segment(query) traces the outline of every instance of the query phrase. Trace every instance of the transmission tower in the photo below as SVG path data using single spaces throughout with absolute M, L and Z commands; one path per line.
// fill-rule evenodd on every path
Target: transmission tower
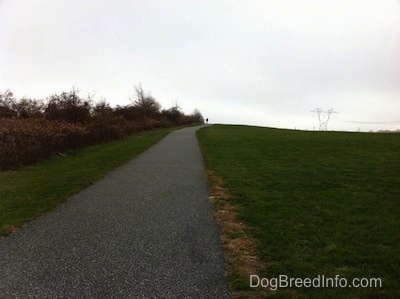
M 324 111 L 322 109 L 318 108 L 317 108 L 310 112 L 317 115 L 319 123 L 319 130 L 322 131 L 327 131 L 328 123 L 332 116 L 338 113 L 333 109 L 332 108 L 328 110 Z

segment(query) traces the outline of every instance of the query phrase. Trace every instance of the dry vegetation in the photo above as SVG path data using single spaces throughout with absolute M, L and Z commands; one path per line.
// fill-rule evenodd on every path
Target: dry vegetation
M 102 143 L 122 138 L 138 132 L 160 128 L 195 123 L 204 121 L 202 116 L 197 109 L 192 115 L 184 115 L 178 105 L 168 109 L 162 109 L 159 103 L 149 94 L 144 92 L 140 85 L 136 89 L 136 98 L 130 105 L 113 108 L 106 102 L 94 103 L 90 97 L 83 99 L 75 89 L 69 92 L 64 92 L 58 95 L 53 95 L 45 101 L 25 98 L 16 99 L 10 90 L 0 93 L 0 170 L 13 169 L 28 164 L 36 162 L 41 159 L 93 144 Z
M 230 200 L 231 196 L 228 191 L 224 186 L 222 179 L 218 177 L 209 169 L 207 173 L 208 178 L 212 185 L 210 200 L 215 205 L 216 209 L 214 215 L 219 225 L 220 231 L 220 237 L 225 259 L 227 266 L 227 275 L 230 279 L 232 298 L 243 298 L 254 299 L 263 298 L 261 293 L 256 290 L 251 291 L 245 290 L 240 290 L 232 285 L 238 283 L 243 283 L 243 278 L 247 278 L 265 268 L 266 264 L 258 259 L 256 253 L 257 245 L 257 241 L 248 234 L 250 228 L 238 218 L 238 207 L 233 204 Z

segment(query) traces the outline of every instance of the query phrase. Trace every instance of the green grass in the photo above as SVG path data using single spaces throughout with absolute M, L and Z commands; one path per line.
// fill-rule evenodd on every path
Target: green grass
M 255 127 L 215 125 L 198 131 L 197 135 L 208 167 L 223 179 L 239 208 L 241 219 L 255 229 L 250 231 L 259 242 L 259 257 L 269 265 L 261 273 L 262 277 L 273 278 L 283 274 L 293 278 L 312 278 L 322 275 L 329 277 L 339 275 L 350 280 L 354 278 L 382 278 L 383 288 L 304 288 L 282 289 L 264 295 L 277 298 L 386 298 L 400 297 L 400 134 L 385 134 L 330 132 L 306 132 Z
M 16 228 L 48 211 L 67 199 L 67 198 L 88 186 L 106 174 L 111 170 L 136 156 L 150 147 L 174 129 L 158 129 L 152 131 L 136 134 L 128 138 L 110 143 L 90 147 L 71 153 L 64 157 L 60 157 L 43 161 L 33 166 L 26 167 L 16 171 L 0 172 L 0 236 L 6 235 Z

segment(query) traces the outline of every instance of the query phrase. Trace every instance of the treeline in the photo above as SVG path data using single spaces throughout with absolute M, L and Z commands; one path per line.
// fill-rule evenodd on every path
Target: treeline
M 76 89 L 51 96 L 45 101 L 27 98 L 16 99 L 10 89 L 0 94 L 0 170 L 14 169 L 23 165 L 34 163 L 41 159 L 86 146 L 116 140 L 138 132 L 159 128 L 205 122 L 203 117 L 197 109 L 190 115 L 185 115 L 177 104 L 169 109 L 163 109 L 157 100 L 139 86 L 135 88 L 136 96 L 131 105 L 112 107 L 104 100 L 95 104 L 91 97 L 83 98 Z

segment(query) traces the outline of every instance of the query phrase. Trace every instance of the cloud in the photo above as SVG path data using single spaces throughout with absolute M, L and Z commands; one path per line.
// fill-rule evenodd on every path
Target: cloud
M 81 0 L 59 1 L 42 0 L 28 3 L 21 0 L 2 0 L 0 4 L 0 39 L 5 42 L 0 46 L 0 63 L 5 66 L 0 71 L 0 82 L 17 93 L 43 98 L 55 92 L 60 92 L 76 86 L 86 93 L 96 91 L 98 97 L 106 97 L 112 104 L 127 104 L 135 86 L 139 81 L 165 106 L 172 106 L 175 100 L 189 113 L 196 107 L 207 114 L 216 122 L 257 124 L 293 127 L 311 121 L 309 111 L 316 107 L 334 108 L 350 119 L 400 119 L 398 104 L 400 93 L 400 1 L 391 0 L 377 1 L 311 0 L 253 0 L 189 1 L 185 0 L 161 1 L 85 1 Z

